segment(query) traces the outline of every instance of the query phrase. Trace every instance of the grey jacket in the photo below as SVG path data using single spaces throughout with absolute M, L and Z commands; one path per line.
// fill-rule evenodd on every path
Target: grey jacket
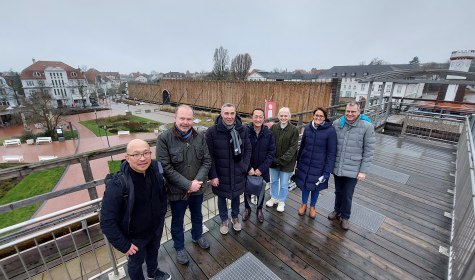
M 200 190 L 190 195 L 198 195 L 203 194 L 206 183 L 208 173 L 211 166 L 211 159 L 205 139 L 204 135 L 197 132 L 193 129 L 192 136 L 186 140 L 181 137 L 175 130 L 175 126 L 164 132 L 158 137 L 156 154 L 163 166 L 164 171 L 164 175 L 167 181 L 167 188 L 168 200 L 173 201 L 187 199 L 189 195 L 188 190 L 191 185 L 191 181 L 195 179 L 203 182 L 202 186 Z
M 375 139 L 375 134 L 373 125 L 371 123 L 359 118 L 353 123 L 344 122 L 339 118 L 333 122 L 333 126 L 335 129 L 337 136 L 337 151 L 335 163 L 333 171 L 333 175 L 356 178 L 359 172 L 364 173 L 368 173 L 372 160 L 374 151 Z

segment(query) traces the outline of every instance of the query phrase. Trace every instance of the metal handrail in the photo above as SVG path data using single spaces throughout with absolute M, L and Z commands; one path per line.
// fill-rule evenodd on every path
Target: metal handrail
M 450 247 L 448 279 L 461 280 L 473 279 L 475 272 L 475 232 L 474 228 L 475 222 L 475 187 L 474 140 L 472 132 L 473 128 L 470 125 L 473 120 L 466 117 L 465 124 L 457 149 L 454 207 L 453 215 L 451 241 Z

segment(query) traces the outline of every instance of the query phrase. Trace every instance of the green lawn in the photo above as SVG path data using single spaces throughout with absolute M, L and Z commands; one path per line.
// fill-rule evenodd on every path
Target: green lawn
M 90 130 L 97 136 L 105 136 L 107 131 L 107 135 L 116 135 L 117 131 L 124 130 L 130 131 L 131 133 L 152 132 L 159 127 L 161 123 L 155 121 L 140 117 L 131 115 L 123 115 L 121 116 L 117 116 L 102 118 L 95 120 L 81 121 L 80 123 L 86 127 Z M 105 126 L 108 129 L 104 129 Z
M 38 171 L 30 174 L 24 178 L 13 188 L 8 191 L 0 200 L 0 205 L 2 205 L 28 198 L 45 193 L 50 192 L 58 182 L 65 170 L 65 167 L 56 167 L 46 170 Z M 0 214 L 0 228 L 2 228 L 25 221 L 31 218 L 42 203 L 37 203 L 5 213 Z

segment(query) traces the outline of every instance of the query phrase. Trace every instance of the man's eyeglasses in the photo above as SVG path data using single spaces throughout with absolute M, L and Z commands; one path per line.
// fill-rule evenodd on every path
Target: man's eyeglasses
M 150 151 L 147 152 L 135 154 L 126 154 L 136 160 L 139 160 L 142 156 L 147 159 L 151 157 L 152 152 Z

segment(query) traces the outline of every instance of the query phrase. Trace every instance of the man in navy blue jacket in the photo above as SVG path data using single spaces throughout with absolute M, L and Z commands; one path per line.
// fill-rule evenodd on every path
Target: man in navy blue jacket
M 142 265 L 146 261 L 148 279 L 171 279 L 170 275 L 159 270 L 157 260 L 167 207 L 167 201 L 163 177 L 160 171 L 159 163 L 151 160 L 151 151 L 148 143 L 140 139 L 134 139 L 128 143 L 125 159 L 121 166 L 121 173 L 106 181 L 106 190 L 102 201 L 100 225 L 102 231 L 112 245 L 118 250 L 127 255 L 128 259 L 128 271 L 131 280 L 144 280 Z
M 252 121 L 248 126 L 249 130 L 249 136 L 252 148 L 251 158 L 248 173 L 248 175 L 255 176 L 262 176 L 266 182 L 270 182 L 269 168 L 272 163 L 275 156 L 275 140 L 272 132 L 264 124 L 264 113 L 263 109 L 257 108 L 253 110 Z M 259 197 L 257 201 L 261 202 L 257 205 L 256 212 L 257 220 L 262 223 L 264 221 L 264 217 L 262 209 L 264 200 L 264 197 Z M 244 195 L 245 209 L 243 215 L 243 222 L 249 219 L 251 213 L 251 209 L 248 201 L 250 197 L 246 194 Z

